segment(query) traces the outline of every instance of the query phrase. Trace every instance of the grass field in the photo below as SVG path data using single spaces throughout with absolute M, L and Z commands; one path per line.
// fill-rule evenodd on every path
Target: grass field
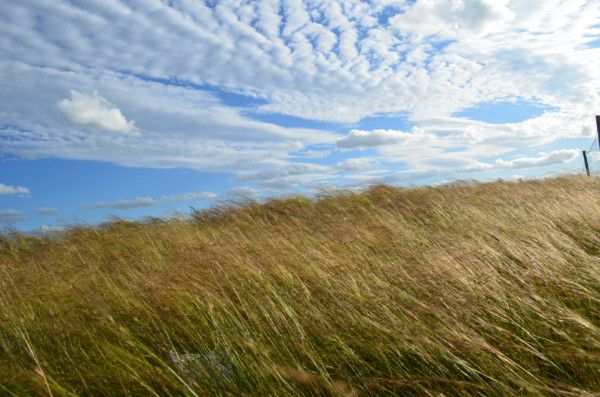
M 513 183 L 503 182 L 410 189 L 375 187 L 361 194 L 344 193 L 312 201 L 301 197 L 217 208 L 195 213 L 192 219 L 150 220 L 140 223 L 116 221 L 97 227 L 73 228 L 60 235 L 46 237 L 0 236 L 0 395 L 283 395 L 356 396 L 385 394 L 447 396 L 585 396 L 600 395 L 600 179 L 575 176 Z

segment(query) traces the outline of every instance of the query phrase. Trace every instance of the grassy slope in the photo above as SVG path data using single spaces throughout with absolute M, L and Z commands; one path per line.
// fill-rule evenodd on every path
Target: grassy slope
M 345 194 L 313 202 L 299 198 L 196 214 L 195 220 L 151 221 L 144 224 L 114 222 L 95 229 L 77 228 L 55 239 L 8 237 L 0 239 L 0 394 L 202 395 L 206 394 L 363 395 L 390 393 L 412 395 L 596 395 L 600 392 L 600 179 L 568 177 L 551 180 L 403 190 L 378 186 L 363 194 Z

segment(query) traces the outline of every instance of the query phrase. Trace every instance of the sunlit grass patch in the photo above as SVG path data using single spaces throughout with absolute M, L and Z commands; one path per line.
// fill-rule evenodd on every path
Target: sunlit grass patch
M 568 177 L 515 183 L 502 182 L 409 189 L 376 186 L 362 193 L 342 192 L 315 200 L 296 197 L 262 203 L 248 201 L 192 213 L 191 219 L 149 220 L 137 223 L 116 220 L 98 227 L 81 227 L 44 237 L 10 235 L 0 236 L 0 395 L 241 395 L 473 395 L 594 395 L 600 392 L 600 182 L 596 178 Z

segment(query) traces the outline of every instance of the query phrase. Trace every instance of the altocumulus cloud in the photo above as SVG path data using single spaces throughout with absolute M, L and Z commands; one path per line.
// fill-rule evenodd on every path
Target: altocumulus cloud
M 29 189 L 25 187 L 8 185 L 1 183 L 0 184 L 0 195 L 27 195 L 31 192 L 30 191 Z
M 126 134 L 131 134 L 136 132 L 137 130 L 133 121 L 128 121 L 120 110 L 96 92 L 89 95 L 84 94 L 75 90 L 70 90 L 70 99 L 63 99 L 57 103 L 58 109 L 73 123 L 78 125 L 94 127 Z
M 441 174 L 427 171 L 442 168 L 444 173 L 461 172 L 472 165 L 485 164 L 480 170 L 561 164 L 572 155 L 545 155 L 516 161 L 514 155 L 525 149 L 552 151 L 544 146 L 565 138 L 591 138 L 590 111 L 600 108 L 600 72 L 593 60 L 600 58 L 600 48 L 592 44 L 600 35 L 598 0 L 467 0 L 195 1 L 115 0 L 108 2 L 32 1 L 0 4 L 0 76 L 4 76 L 0 93 L 0 155 L 107 161 L 128 167 L 181 167 L 234 174 L 238 183 L 252 179 L 265 188 L 284 189 L 326 182 L 342 182 L 348 173 L 368 175 L 394 176 L 399 166 L 415 179 Z M 278 113 L 300 118 L 353 125 L 368 116 L 403 113 L 416 128 L 403 131 L 358 127 L 343 136 L 334 131 L 277 125 L 255 115 Z M 484 103 L 531 102 L 551 110 L 529 120 L 499 125 L 455 116 Z M 105 204 L 128 208 L 156 203 L 162 199 L 144 197 Z M 333 164 L 351 156 L 351 149 L 371 149 L 373 160 Z M 252 105 L 239 106 L 219 94 L 224 92 L 252 96 Z M 327 168 L 308 167 L 300 163 L 318 158 Z M 336 149 L 345 152 L 342 156 L 332 155 Z

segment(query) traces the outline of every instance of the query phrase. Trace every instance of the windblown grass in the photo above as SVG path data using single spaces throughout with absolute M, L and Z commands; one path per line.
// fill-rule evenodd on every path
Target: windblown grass
M 419 395 L 588 396 L 600 394 L 600 179 L 565 177 L 549 180 L 411 189 L 377 186 L 362 194 L 345 193 L 312 201 L 300 197 L 197 212 L 191 220 L 152 220 L 142 223 L 117 221 L 93 228 L 75 228 L 54 237 L 5 236 L 0 238 L 0 395 L 314 395 Z

